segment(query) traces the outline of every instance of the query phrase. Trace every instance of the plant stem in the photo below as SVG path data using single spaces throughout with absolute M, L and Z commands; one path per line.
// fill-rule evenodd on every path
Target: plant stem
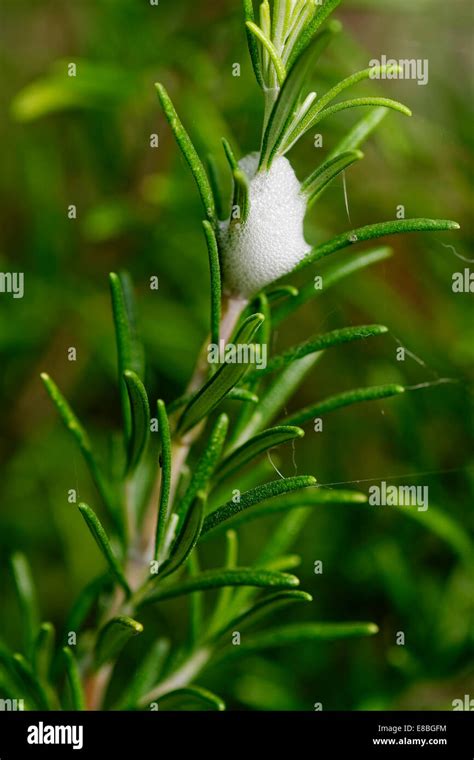
M 84 688 L 86 704 L 86 709 L 92 711 L 100 710 L 103 705 L 103 701 L 112 673 L 113 668 L 112 664 L 106 664 L 97 671 L 90 674 L 86 679 Z
M 270 89 L 266 88 L 264 91 L 264 112 L 262 130 L 262 143 L 267 125 L 274 105 L 279 93 L 279 88 Z M 262 151 L 262 144 L 260 147 Z
M 188 457 L 190 449 L 201 433 L 205 425 L 205 420 L 181 437 L 175 437 L 172 442 L 172 467 L 169 504 L 173 505 L 180 478 Z M 139 553 L 143 559 L 143 564 L 147 566 L 152 557 L 157 513 L 156 506 L 158 497 L 161 474 L 159 470 L 152 492 L 152 497 L 144 518 Z M 248 302 L 245 298 L 227 295 L 223 297 L 221 322 L 220 327 L 220 340 L 227 343 L 231 337 L 239 318 Z M 194 372 L 185 392 L 186 394 L 195 392 L 205 383 L 209 369 L 207 358 L 208 337 L 204 343 L 199 355 Z
M 140 533 L 132 540 L 125 571 L 125 576 L 131 588 L 135 591 L 144 585 L 149 580 L 149 564 L 153 557 L 158 497 L 162 472 L 159 470 L 153 487 L 150 502 L 147 508 Z M 180 688 L 190 682 L 204 665 L 210 657 L 210 649 L 200 649 L 195 652 L 176 672 L 143 699 L 144 702 L 151 701 L 169 691 Z M 170 501 L 172 506 L 183 468 L 185 465 L 192 445 L 197 440 L 205 425 L 205 420 L 183 436 L 174 438 L 172 442 L 172 467 Z M 86 677 L 85 686 L 87 705 L 90 710 L 101 709 L 112 671 L 111 666 L 107 665 L 96 672 L 92 672 Z M 220 339 L 227 343 L 248 301 L 240 297 L 224 296 L 220 329 Z M 208 374 L 207 349 L 209 339 L 206 339 L 198 358 L 195 370 L 186 390 L 187 393 L 196 391 L 205 383 Z M 117 589 L 112 602 L 108 619 L 119 613 L 124 604 L 121 590 Z M 125 602 L 127 614 L 133 614 L 129 603 Z M 131 505 L 127 502 L 127 512 L 130 516 Z M 126 497 L 131 497 L 128 488 Z

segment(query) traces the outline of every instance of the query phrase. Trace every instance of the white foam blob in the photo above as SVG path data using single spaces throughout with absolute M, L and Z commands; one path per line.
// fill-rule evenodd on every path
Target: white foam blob
M 252 153 L 240 160 L 239 165 L 249 179 L 249 212 L 245 223 L 227 220 L 221 224 L 220 235 L 224 280 L 228 290 L 249 297 L 283 275 L 288 273 L 303 259 L 310 249 L 304 238 L 303 223 L 306 210 L 306 201 L 300 190 L 300 184 L 288 160 L 284 157 L 275 158 L 268 171 L 257 172 L 259 157 L 258 153 Z

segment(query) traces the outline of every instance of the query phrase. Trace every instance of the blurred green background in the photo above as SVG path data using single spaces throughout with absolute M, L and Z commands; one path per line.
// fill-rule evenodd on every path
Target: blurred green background
M 80 458 L 43 391 L 38 374 L 44 370 L 53 376 L 106 456 L 109 436 L 120 424 L 114 339 L 107 280 L 108 272 L 126 266 L 136 285 L 142 335 L 146 347 L 148 394 L 171 400 L 183 390 L 207 330 L 209 287 L 199 196 L 160 111 L 152 83 L 164 81 L 200 154 L 214 153 L 224 172 L 220 136 L 227 136 L 242 155 L 257 147 L 263 105 L 250 68 L 239 0 L 176 0 L 151 7 L 148 0 L 2 0 L 1 52 L 2 156 L 0 270 L 25 272 L 25 298 L 0 293 L 1 383 L 3 402 L 0 466 L 1 636 L 13 646 L 20 626 L 7 566 L 10 551 L 21 548 L 30 557 L 46 620 L 61 624 L 76 592 L 103 567 L 77 509 L 66 501 L 70 487 L 97 508 L 98 499 Z M 473 293 L 453 294 L 451 275 L 470 266 L 441 244 L 453 245 L 458 253 L 471 259 L 472 101 L 472 8 L 468 0 L 345 1 L 337 14 L 345 30 L 323 59 L 314 80 L 318 93 L 379 56 L 429 59 L 429 81 L 426 88 L 410 81 L 364 83 L 357 92 L 381 92 L 405 102 L 415 112 L 412 120 L 390 113 L 365 149 L 366 158 L 347 173 L 348 221 L 341 182 L 334 183 L 308 216 L 307 238 L 321 242 L 350 228 L 395 217 L 397 205 L 404 204 L 407 216 L 455 219 L 462 225 L 459 233 L 415 235 L 393 238 L 394 257 L 347 279 L 305 307 L 277 332 L 276 347 L 298 342 L 319 331 L 357 323 L 380 322 L 391 328 L 388 336 L 331 350 L 316 368 L 290 408 L 295 409 L 327 395 L 362 385 L 390 382 L 412 385 L 449 377 L 455 380 L 392 399 L 341 410 L 325 419 L 324 433 L 314 433 L 310 424 L 294 455 L 283 448 L 275 458 L 283 474 L 313 473 L 321 484 L 346 483 L 363 491 L 382 479 L 429 486 L 430 500 L 446 517 L 446 525 L 423 524 L 389 508 L 325 506 L 314 512 L 300 541 L 302 587 L 315 594 L 308 618 L 318 620 L 375 620 L 382 632 L 372 639 L 294 648 L 211 670 L 199 681 L 222 694 L 231 708 L 286 709 L 361 709 L 427 708 L 451 709 L 451 700 L 474 693 L 474 598 L 472 554 L 474 469 L 472 449 Z M 312 134 L 302 140 L 292 157 L 302 180 L 359 115 L 348 113 L 324 123 L 324 150 L 314 148 Z M 250 561 L 276 521 L 266 519 L 242 531 L 244 557 Z M 397 339 L 424 362 L 396 361 Z M 81 77 L 69 79 L 66 66 L 75 62 Z M 221 561 L 222 547 L 216 546 L 206 561 Z M 323 560 L 324 574 L 313 575 L 314 561 Z M 149 278 L 159 276 L 159 291 L 150 291 Z M 396 646 L 397 631 L 405 632 L 406 646 Z M 150 148 L 150 134 L 159 134 L 159 148 Z M 241 77 L 232 77 L 232 63 L 241 64 Z M 77 349 L 77 361 L 68 361 L 68 347 Z M 70 204 L 76 205 L 77 219 L 67 218 Z M 178 607 L 172 621 L 185 615 Z

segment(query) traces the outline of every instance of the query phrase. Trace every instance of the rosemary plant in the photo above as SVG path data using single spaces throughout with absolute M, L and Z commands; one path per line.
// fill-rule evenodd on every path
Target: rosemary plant
M 320 489 L 312 475 L 278 478 L 262 484 L 259 468 L 247 469 L 248 490 L 235 490 L 235 476 L 273 448 L 302 437 L 305 421 L 347 405 L 403 394 L 405 387 L 395 384 L 351 390 L 322 400 L 283 419 L 282 409 L 327 348 L 384 334 L 388 328 L 377 324 L 345 328 L 312 337 L 259 365 L 254 359 L 271 345 L 271 330 L 317 294 L 311 282 L 299 290 L 280 279 L 342 249 L 393 233 L 458 229 L 455 222 L 429 219 L 392 220 L 349 231 L 313 247 L 304 240 L 303 223 L 307 211 L 337 176 L 363 157 L 360 147 L 391 109 L 409 117 L 409 109 L 397 101 L 371 96 L 339 99 L 354 84 L 371 77 L 370 68 L 351 75 L 319 97 L 306 86 L 317 59 L 340 30 L 340 23 L 328 18 L 340 1 L 263 0 L 256 19 L 252 0 L 244 0 L 246 33 L 255 76 L 264 98 L 261 143 L 254 152 L 238 161 L 228 141 L 222 140 L 234 189 L 227 213 L 213 173 L 203 166 L 163 84 L 155 85 L 170 127 L 194 177 L 204 208 L 203 230 L 208 249 L 211 287 L 209 336 L 199 354 L 185 394 L 180 398 L 150 401 L 145 385 L 144 353 L 136 330 L 132 286 L 126 273 L 109 275 L 118 360 L 118 374 L 123 422 L 122 476 L 112 478 L 99 461 L 87 432 L 52 379 L 42 374 L 47 392 L 86 461 L 97 490 L 97 511 L 83 502 L 78 509 L 105 560 L 106 571 L 86 587 L 72 607 L 55 650 L 53 625 L 40 622 L 30 570 L 22 554 L 12 557 L 12 570 L 21 606 L 26 640 L 23 655 L 0 649 L 2 690 L 15 696 L 22 695 L 28 708 L 127 709 L 225 708 L 221 698 L 198 685 L 203 671 L 216 662 L 283 645 L 373 635 L 379 630 L 374 622 L 304 622 L 266 627 L 261 621 L 281 607 L 311 604 L 311 595 L 299 589 L 299 578 L 291 572 L 299 558 L 287 553 L 313 507 L 329 503 L 346 504 L 365 502 L 366 497 L 357 491 Z M 159 633 L 117 697 L 108 687 L 123 649 L 131 639 L 142 634 L 148 611 L 175 597 L 189 602 L 189 630 L 180 643 Z M 342 110 L 358 108 L 369 109 L 319 167 L 300 183 L 286 155 L 308 130 Z M 281 513 L 281 523 L 250 566 L 240 565 L 237 527 L 272 513 Z M 387 246 L 354 253 L 325 277 L 325 288 L 391 254 Z M 198 556 L 206 541 L 216 538 L 225 542 L 224 566 L 201 571 Z M 213 611 L 204 592 L 218 589 Z M 218 348 L 211 361 L 210 347 Z

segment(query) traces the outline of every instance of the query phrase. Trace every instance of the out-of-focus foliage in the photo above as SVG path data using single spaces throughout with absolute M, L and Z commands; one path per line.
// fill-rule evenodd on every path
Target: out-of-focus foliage
M 11 643 L 19 636 L 18 612 L 6 575 L 8 554 L 19 548 L 30 556 L 44 614 L 61 628 L 72 596 L 102 568 L 79 514 L 68 501 L 69 488 L 87 501 L 95 492 L 82 463 L 45 398 L 38 374 L 45 369 L 56 379 L 102 448 L 103 459 L 111 458 L 111 434 L 120 424 L 120 401 L 115 382 L 115 356 L 107 284 L 108 272 L 127 266 L 138 290 L 139 320 L 147 357 L 146 379 L 154 397 L 173 398 L 183 390 L 207 328 L 209 294 L 207 253 L 201 230 L 199 198 L 157 104 L 153 83 L 164 80 L 201 154 L 212 153 L 223 177 L 226 160 L 219 142 L 224 134 L 240 154 L 256 148 L 261 105 L 247 53 L 239 2 L 172 2 L 151 6 L 144 0 L 82 0 L 75 2 L 5 0 L 2 12 L 3 104 L 8 116 L 0 124 L 3 147 L 1 270 L 25 272 L 25 298 L 0 294 L 0 344 L 2 367 L 1 513 L 0 518 L 2 638 Z M 324 433 L 314 433 L 309 422 L 304 439 L 272 460 L 286 476 L 309 471 L 323 484 L 346 484 L 366 492 L 374 480 L 429 485 L 431 509 L 422 525 L 399 509 L 324 505 L 314 510 L 296 548 L 305 560 L 299 572 L 316 600 L 307 620 L 376 620 L 384 634 L 355 642 L 312 642 L 219 664 L 201 681 L 233 706 L 264 709 L 310 709 L 318 701 L 327 709 L 450 708 L 452 700 L 471 692 L 474 608 L 471 556 L 473 476 L 472 439 L 473 295 L 452 293 L 452 274 L 471 266 L 456 256 L 443 237 L 429 234 L 393 238 L 394 256 L 339 283 L 297 312 L 278 335 L 278 353 L 310 334 L 354 323 L 382 322 L 391 329 L 384 339 L 334 350 L 317 365 L 288 413 L 348 388 L 391 383 L 414 385 L 446 378 L 453 380 L 390 399 L 340 410 L 324 419 Z M 364 150 L 366 158 L 346 172 L 347 210 L 341 180 L 334 183 L 307 218 L 307 236 L 316 244 L 350 228 L 393 217 L 402 204 L 407 216 L 457 219 L 462 227 L 454 245 L 458 254 L 470 258 L 471 86 L 465 72 L 472 69 L 468 30 L 469 2 L 434 0 L 380 3 L 352 0 L 338 14 L 346 29 L 321 63 L 315 85 L 318 93 L 379 56 L 429 59 L 430 79 L 425 88 L 412 81 L 383 82 L 385 94 L 407 103 L 415 115 L 409 122 L 390 115 Z M 252 558 L 281 517 L 277 515 L 241 528 L 243 556 Z M 309 133 L 294 150 L 303 178 L 322 153 Z M 322 125 L 323 151 L 332 150 L 348 125 L 346 113 Z M 210 545 L 205 565 L 221 560 L 219 545 Z M 67 74 L 71 62 L 82 72 L 72 89 Z M 151 643 L 145 638 L 130 655 L 132 664 Z M 396 362 L 398 342 L 410 349 L 404 362 Z M 177 604 L 163 626 L 184 615 Z M 241 77 L 232 76 L 232 64 L 241 63 Z M 396 646 L 397 632 L 405 633 L 405 646 Z M 298 278 L 303 286 L 313 274 L 302 271 Z M 77 350 L 77 361 L 68 361 L 68 348 Z M 159 279 L 159 290 L 148 287 L 153 276 Z M 323 574 L 312 571 L 317 560 L 323 563 Z M 149 146 L 153 134 L 159 136 L 159 148 Z M 76 206 L 77 219 L 68 218 L 69 206 Z

